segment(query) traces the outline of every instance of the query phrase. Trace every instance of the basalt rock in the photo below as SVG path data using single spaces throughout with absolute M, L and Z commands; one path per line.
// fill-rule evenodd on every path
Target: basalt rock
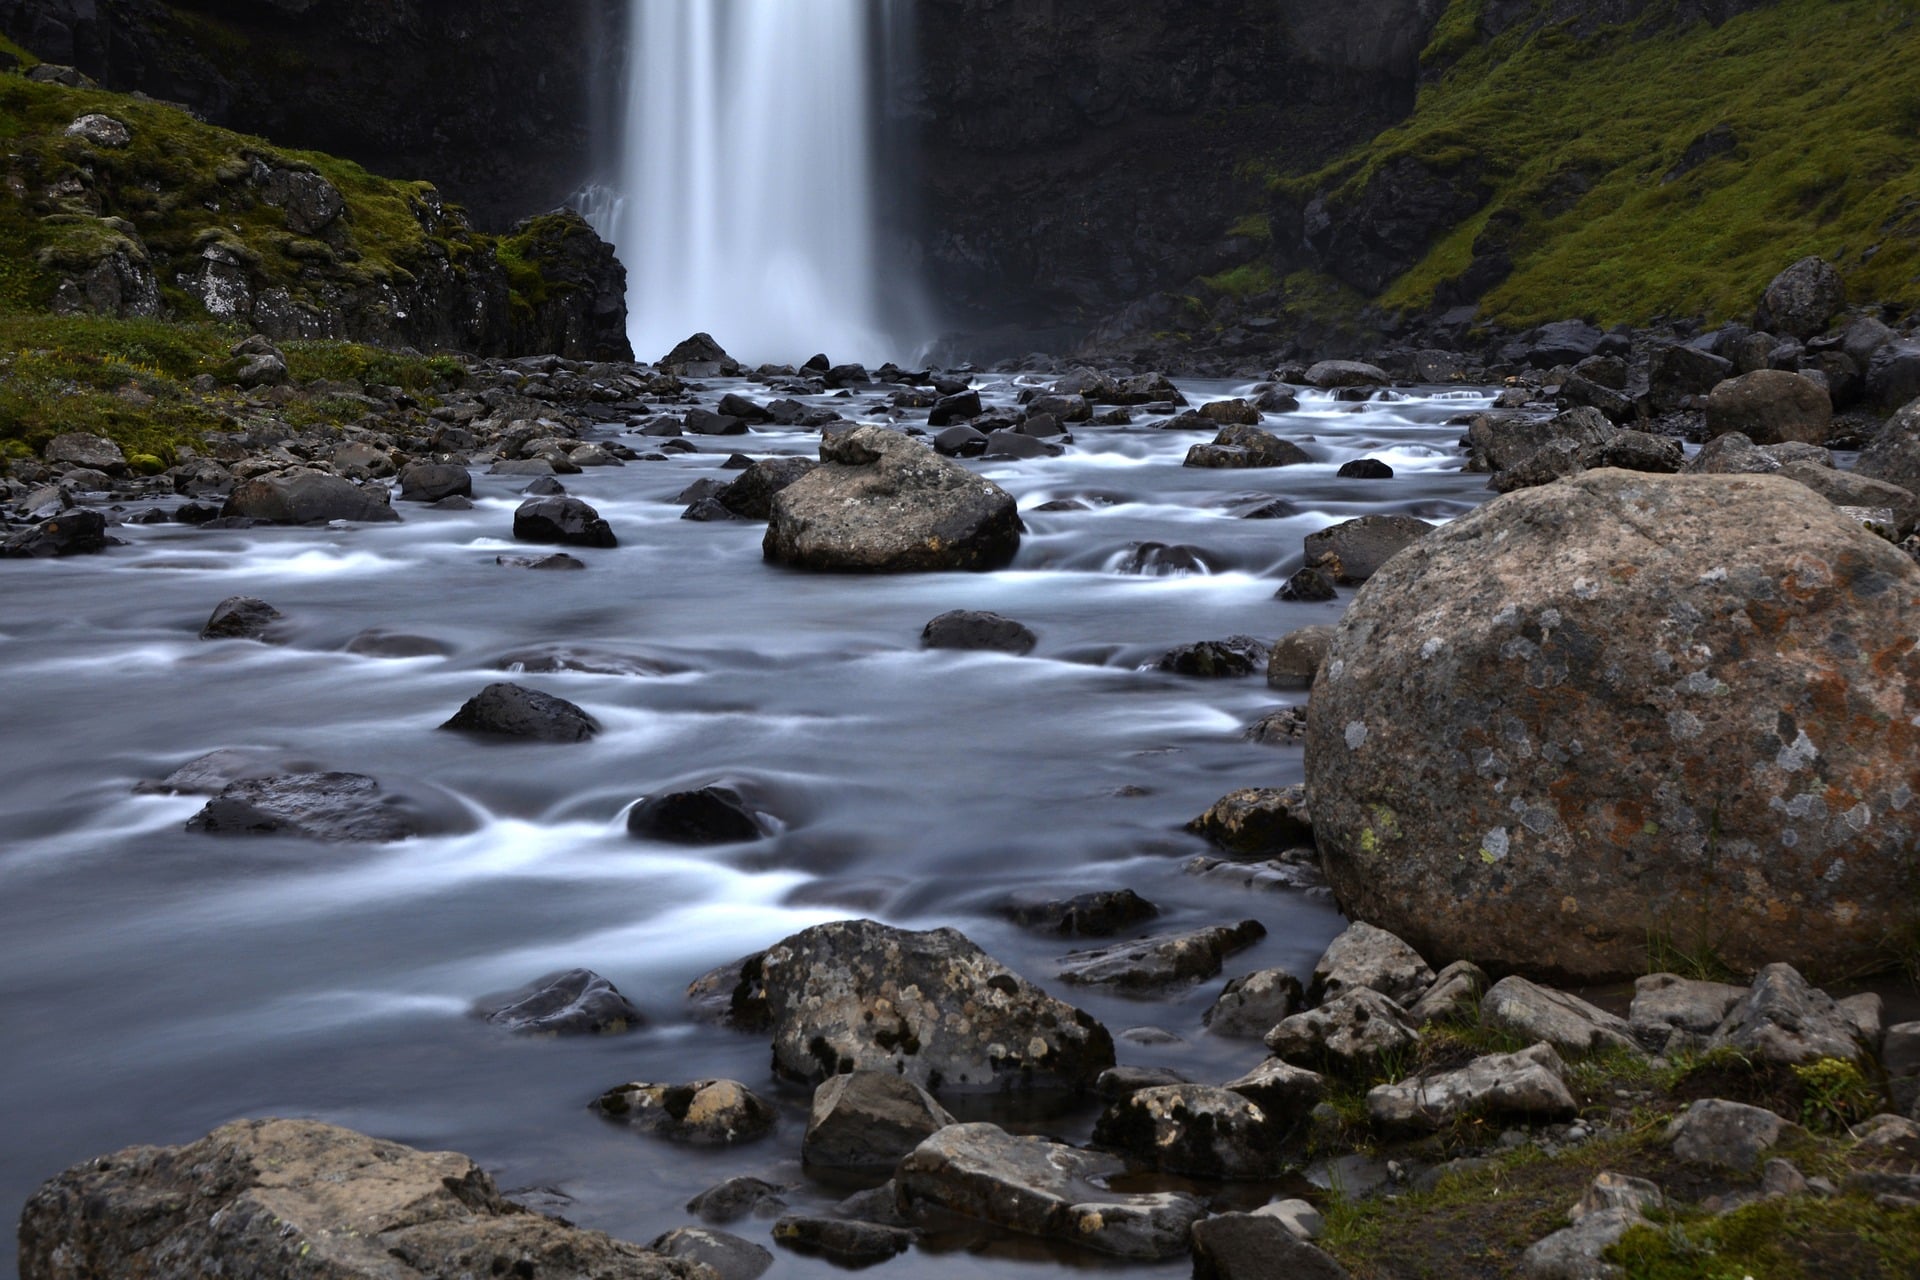
M 498 737 L 517 738 L 559 743 L 577 743 L 593 738 L 600 728 L 597 722 L 577 705 L 549 694 L 507 682 L 493 683 L 465 703 L 456 714 L 439 728 Z
M 1308 770 L 1317 835 L 1331 883 L 1345 906 L 1440 959 L 1462 956 L 1543 976 L 1590 979 L 1640 973 L 1648 936 L 1671 936 L 1681 948 L 1708 944 L 1736 966 L 1779 960 L 1846 972 L 1882 960 L 1882 939 L 1902 926 L 1915 888 L 1909 852 L 1920 837 L 1915 760 L 1920 655 L 1908 640 L 1920 622 L 1920 568 L 1798 484 L 1767 477 L 1657 477 L 1602 470 L 1502 499 L 1427 537 L 1376 577 L 1341 624 L 1309 705 Z
M 100 553 L 115 541 L 106 533 L 106 519 L 96 510 L 70 510 L 38 524 L 11 534 L 0 545 L 0 559 L 41 559 Z
M 1037 636 L 1023 624 L 995 613 L 963 610 L 943 614 L 927 623 L 921 637 L 923 647 L 930 649 L 989 651 L 1020 655 L 1028 654 L 1037 644 Z
M 235 596 L 224 600 L 217 606 L 200 632 L 200 638 L 204 640 L 225 639 L 259 640 L 265 636 L 273 623 L 285 617 L 280 611 L 264 601 L 255 598 Z
M 236 487 L 223 506 L 222 516 L 249 518 L 276 524 L 301 525 L 344 521 L 373 523 L 399 521 L 399 515 L 392 510 L 387 490 L 362 488 L 342 478 L 319 472 L 301 471 L 254 479 Z
M 554 544 L 604 549 L 616 546 L 617 540 L 609 525 L 589 503 L 570 497 L 531 498 L 514 512 L 513 536 L 520 541 L 541 544 Z
M 737 789 L 717 784 L 690 790 L 643 798 L 628 814 L 628 831 L 637 837 L 690 846 L 704 846 L 743 843 L 761 839 L 768 833 L 761 820 Z

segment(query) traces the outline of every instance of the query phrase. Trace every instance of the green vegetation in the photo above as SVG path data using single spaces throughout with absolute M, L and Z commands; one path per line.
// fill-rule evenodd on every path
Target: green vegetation
M 1864 1196 L 1850 1195 L 1830 1200 L 1805 1197 L 1764 1200 L 1719 1217 L 1700 1214 L 1673 1215 L 1664 1223 L 1633 1229 L 1608 1255 L 1636 1280 L 1738 1280 L 1747 1276 L 1779 1280 L 1800 1280 L 1844 1276 L 1854 1280 L 1903 1280 L 1920 1274 L 1920 1208 L 1884 1208 Z
M 1562 23 L 1522 24 L 1489 41 L 1479 34 L 1484 0 L 1453 0 L 1424 55 L 1429 76 L 1412 117 L 1319 173 L 1276 184 L 1299 197 L 1329 189 L 1333 206 L 1350 205 L 1384 164 L 1403 156 L 1491 191 L 1485 208 L 1440 238 L 1424 261 L 1388 288 L 1381 301 L 1398 310 L 1426 309 L 1440 286 L 1465 272 L 1481 234 L 1507 245 L 1515 270 L 1484 298 L 1483 315 L 1515 327 L 1578 314 L 1603 324 L 1700 313 L 1717 320 L 1747 314 L 1771 276 L 1802 255 L 1820 254 L 1840 265 L 1853 297 L 1920 305 L 1920 13 L 1917 0 L 1791 0 L 1733 18 L 1718 29 L 1702 23 L 1674 29 L 1672 5 L 1655 5 L 1640 28 L 1608 27 L 1580 39 Z M 1713 130 L 1731 149 L 1689 151 Z
M 0 55 L 11 58 L 23 68 L 29 68 L 38 64 L 40 60 L 27 50 L 0 35 Z
M 1277 281 L 1271 266 L 1265 262 L 1256 261 L 1204 279 L 1200 282 L 1215 293 L 1238 299 L 1242 299 L 1269 293 L 1275 288 Z

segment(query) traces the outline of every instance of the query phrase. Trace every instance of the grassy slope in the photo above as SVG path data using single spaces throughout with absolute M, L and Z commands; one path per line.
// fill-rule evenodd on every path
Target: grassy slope
M 1474 242 L 1492 218 L 1512 219 L 1515 272 L 1483 300 L 1485 317 L 1518 326 L 1580 314 L 1605 324 L 1687 314 L 1722 319 L 1748 314 L 1769 278 L 1800 255 L 1821 254 L 1840 265 L 1854 297 L 1920 306 L 1920 3 L 1915 0 L 1793 0 L 1733 19 L 1717 30 L 1704 24 L 1642 36 L 1615 27 L 1580 41 L 1562 27 L 1516 28 L 1489 44 L 1476 34 L 1481 0 L 1454 0 L 1425 55 L 1429 69 L 1447 67 L 1423 87 L 1414 116 L 1327 169 L 1287 184 L 1302 193 L 1334 187 L 1336 205 L 1392 156 L 1412 155 L 1443 171 L 1472 167 L 1496 192 L 1487 208 L 1446 236 L 1381 299 L 1396 310 L 1424 309 L 1438 286 L 1467 268 Z M 1720 124 L 1737 134 L 1739 147 L 1670 182 L 1662 181 L 1694 140 Z M 1547 195 L 1576 173 L 1589 190 L 1556 214 Z

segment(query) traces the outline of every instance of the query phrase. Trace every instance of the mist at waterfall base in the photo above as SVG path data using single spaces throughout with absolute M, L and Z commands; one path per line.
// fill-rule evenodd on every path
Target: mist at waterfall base
M 622 97 L 615 173 L 580 199 L 583 213 L 616 248 L 628 272 L 629 332 L 638 359 L 657 360 L 693 332 L 708 332 L 745 363 L 799 363 L 820 352 L 837 361 L 910 359 L 918 342 L 908 331 L 912 284 L 882 277 L 876 202 L 878 106 L 899 6 L 852 0 L 632 0 L 629 21 L 629 61 Z

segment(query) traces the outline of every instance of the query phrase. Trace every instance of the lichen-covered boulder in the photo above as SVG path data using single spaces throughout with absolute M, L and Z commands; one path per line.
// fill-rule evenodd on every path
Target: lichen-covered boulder
M 93 1276 L 159 1277 L 270 1276 L 293 1280 L 426 1280 L 430 1277 L 535 1275 L 550 1280 L 703 1280 L 706 1269 L 532 1212 L 501 1197 L 489 1175 L 465 1156 L 416 1150 L 309 1120 L 254 1120 L 231 1123 L 192 1145 L 170 1148 L 137 1147 L 74 1166 L 31 1196 L 19 1222 L 20 1272 L 23 1280 L 77 1280 Z
M 998 486 L 899 432 L 871 425 L 828 437 L 821 447 L 822 466 L 773 494 L 763 552 L 767 560 L 802 569 L 857 572 L 912 572 L 999 569 L 1012 560 L 1020 545 L 1021 523 L 1014 498 Z
M 1684 950 L 1710 945 L 1736 967 L 1784 959 L 1826 973 L 1880 963 L 1886 939 L 1912 923 L 1920 829 L 1920 568 L 1799 484 L 1762 476 L 1654 476 L 1605 470 L 1506 497 L 1420 541 L 1373 579 L 1340 626 L 1310 700 L 1307 762 L 1315 830 L 1331 884 L 1349 913 L 1393 931 L 1427 955 L 1570 979 L 1619 978 L 1644 971 L 1648 938 L 1669 938 Z
M 774 1069 L 788 1077 L 813 1082 L 856 1070 L 890 1070 L 932 1091 L 1001 1091 L 1032 1088 L 1088 1089 L 1115 1060 L 1111 1035 L 1098 1021 L 1011 972 L 952 928 L 915 933 L 860 919 L 806 929 L 745 962 L 730 1002 L 735 1019 L 772 1026 Z

